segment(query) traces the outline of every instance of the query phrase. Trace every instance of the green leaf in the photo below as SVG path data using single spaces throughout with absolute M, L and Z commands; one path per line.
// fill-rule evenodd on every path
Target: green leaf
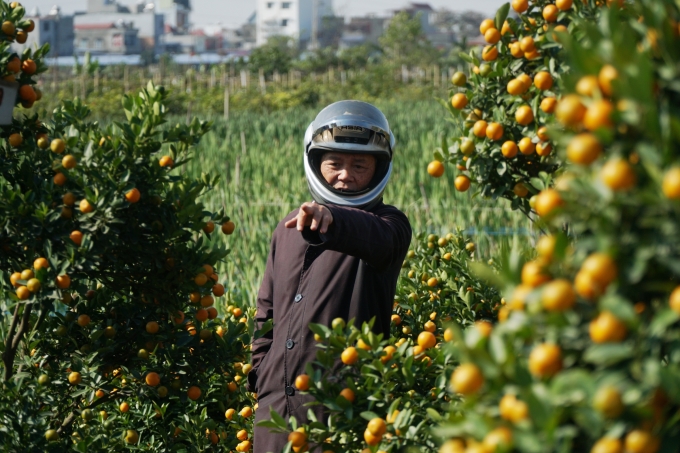
M 507 18 L 509 11 L 510 7 L 510 3 L 504 3 L 498 10 L 496 14 L 495 20 L 495 24 L 496 28 L 500 31 L 502 28 L 504 23 Z
M 666 309 L 656 314 L 649 328 L 651 335 L 656 336 L 662 336 L 672 324 L 676 323 L 680 319 L 680 315 L 676 312 L 670 309 Z
M 619 319 L 627 324 L 631 324 L 637 322 L 638 317 L 631 302 L 616 294 L 608 294 L 599 301 L 599 309 L 609 311 Z
M 433 422 L 438 422 L 442 420 L 442 416 L 433 408 L 430 407 L 426 408 L 426 411 L 431 420 L 435 421 Z
M 279 427 L 283 429 L 287 429 L 287 424 L 283 417 L 280 415 L 272 408 L 271 410 L 270 408 L 270 416 L 272 421 L 275 425 L 275 427 Z
M 504 286 L 504 282 L 501 278 L 492 268 L 485 264 L 477 261 L 470 263 L 470 268 L 473 274 L 482 280 L 495 287 L 500 288 Z M 461 299 L 466 295 L 465 288 L 461 287 L 460 292 Z
M 472 57 L 465 52 L 459 52 L 458 56 L 462 59 L 468 63 L 473 64 L 474 62 Z
M 257 421 L 256 426 L 261 427 L 263 427 L 273 429 L 280 428 L 279 424 L 275 423 L 274 421 L 266 420 L 262 420 L 258 422 Z
M 497 163 L 496 168 L 498 175 L 503 176 L 506 172 L 508 168 L 508 166 L 506 162 L 505 161 L 501 161 Z
M 546 190 L 545 189 L 546 187 L 542 179 L 536 177 L 532 177 L 530 180 L 531 185 L 538 191 Z
M 597 365 L 606 366 L 610 366 L 619 362 L 633 357 L 634 351 L 632 346 L 628 344 L 595 344 L 586 349 L 583 356 L 585 361 Z
M 269 319 L 263 324 L 261 328 L 255 331 L 253 337 L 254 339 L 258 339 L 261 338 L 269 332 L 273 330 L 273 319 Z M 311 329 L 311 324 L 310 327 Z
M 508 358 L 507 349 L 502 337 L 496 332 L 492 331 L 489 344 L 490 350 L 490 354 L 497 364 L 501 365 L 505 363 Z
M 380 418 L 379 415 L 374 412 L 370 411 L 364 411 L 360 413 L 360 416 L 366 420 L 370 421 L 371 420 L 375 418 Z
M 596 389 L 595 383 L 590 372 L 580 369 L 569 369 L 555 375 L 551 383 L 550 390 L 556 397 L 561 398 L 583 399 L 583 394 L 588 397 L 592 396 Z
M 409 356 L 406 360 L 402 367 L 402 372 L 404 375 L 406 379 L 407 385 L 410 387 L 414 384 L 415 380 L 415 378 L 412 371 L 413 360 L 413 356 Z

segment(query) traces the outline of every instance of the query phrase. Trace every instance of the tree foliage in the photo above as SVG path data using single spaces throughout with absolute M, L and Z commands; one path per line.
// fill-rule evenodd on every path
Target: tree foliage
M 390 21 L 379 40 L 381 46 L 385 57 L 385 61 L 397 66 L 405 65 L 410 66 L 425 66 L 433 64 L 438 57 L 438 53 L 428 40 L 422 28 L 419 16 L 412 17 L 407 13 L 402 11 L 395 15 Z
M 458 333 L 455 348 L 462 364 L 451 376 L 452 386 L 471 376 L 469 369 L 476 369 L 474 390 L 466 392 L 466 402 L 452 411 L 437 433 L 449 439 L 444 447 L 454 452 L 475 445 L 504 445 L 505 451 L 533 453 L 574 451 L 663 453 L 676 451 L 680 442 L 677 413 L 680 407 L 680 248 L 676 239 L 680 229 L 680 172 L 677 152 L 680 140 L 677 76 L 680 57 L 679 8 L 674 0 L 637 0 L 618 3 L 573 2 L 576 9 L 598 8 L 599 20 L 585 14 L 561 40 L 570 71 L 561 80 L 562 97 L 550 133 L 566 166 L 553 188 L 543 188 L 535 200 L 540 226 L 550 232 L 538 241 L 536 259 L 523 263 L 517 257 L 504 273 L 508 303 L 499 316 L 500 322 L 488 340 L 470 341 L 468 334 Z
M 131 445 L 145 451 L 203 451 L 209 447 L 229 451 L 244 441 L 235 434 L 248 426 L 250 414 L 225 419 L 225 409 L 253 404 L 240 385 L 250 339 L 243 310 L 229 312 L 229 319 L 219 318 L 214 299 L 226 296 L 214 267 L 229 253 L 224 246 L 213 245 L 215 222 L 225 234 L 233 233 L 234 225 L 224 212 L 208 212 L 199 199 L 213 188 L 219 179 L 205 174 L 195 180 L 177 171 L 191 159 L 194 148 L 211 124 L 196 119 L 188 124 L 166 125 L 166 90 L 150 83 L 141 92 L 123 97 L 124 120 L 104 127 L 89 119 L 89 109 L 78 100 L 64 102 L 54 113 L 52 122 L 18 112 L 10 124 L 0 126 L 0 343 L 3 373 L 0 397 L 0 443 L 5 451 L 119 451 Z M 30 107 L 37 74 L 47 70 L 42 60 L 48 48 L 24 51 L 16 71 L 7 68 L 21 84 L 19 102 Z M 0 3 L 5 25 L 12 22 L 27 31 L 31 24 L 21 20 L 23 7 Z M 15 59 L 5 41 L 0 46 L 0 60 L 8 63 Z
M 262 70 L 268 76 L 275 72 L 282 73 L 288 72 L 298 55 L 295 41 L 291 38 L 286 36 L 274 36 L 269 38 L 265 44 L 254 49 L 249 58 L 249 67 L 254 71 Z

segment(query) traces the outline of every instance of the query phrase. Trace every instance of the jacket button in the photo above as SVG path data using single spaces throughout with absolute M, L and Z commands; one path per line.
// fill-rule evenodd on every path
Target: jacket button
M 295 389 L 291 386 L 287 386 L 286 385 L 285 390 L 286 395 L 291 396 L 293 396 L 295 392 Z
M 286 342 L 286 348 L 288 349 L 292 349 L 294 346 L 294 341 L 292 339 L 288 339 Z
M 302 298 L 303 296 L 301 294 L 297 294 L 294 299 L 295 302 L 299 302 Z

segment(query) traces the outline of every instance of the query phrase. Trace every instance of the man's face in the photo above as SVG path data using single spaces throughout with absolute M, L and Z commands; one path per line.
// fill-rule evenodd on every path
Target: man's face
M 320 170 L 327 183 L 337 190 L 348 191 L 359 191 L 364 189 L 368 186 L 374 175 L 376 166 L 376 159 L 373 155 L 359 154 L 351 154 L 332 152 L 327 152 L 322 157 Z

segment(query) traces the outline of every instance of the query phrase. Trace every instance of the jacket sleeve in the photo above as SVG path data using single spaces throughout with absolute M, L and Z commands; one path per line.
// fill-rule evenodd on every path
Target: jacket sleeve
M 386 269 L 396 260 L 402 261 L 409 247 L 411 236 L 411 227 L 405 214 L 393 207 L 385 207 L 374 212 L 370 212 L 357 209 L 332 205 L 327 205 L 333 216 L 333 221 L 325 235 L 313 232 L 307 227 L 303 232 L 303 238 L 311 244 L 357 257 L 363 260 L 368 264 L 380 271 Z
M 264 277 L 258 292 L 255 319 L 255 331 L 260 330 L 267 321 L 273 318 L 273 291 L 274 261 L 276 245 L 276 233 L 271 244 Z M 257 390 L 257 372 L 261 362 L 270 349 L 273 339 L 273 328 L 268 333 L 252 342 L 252 368 L 249 372 L 247 378 L 247 390 L 253 392 Z

